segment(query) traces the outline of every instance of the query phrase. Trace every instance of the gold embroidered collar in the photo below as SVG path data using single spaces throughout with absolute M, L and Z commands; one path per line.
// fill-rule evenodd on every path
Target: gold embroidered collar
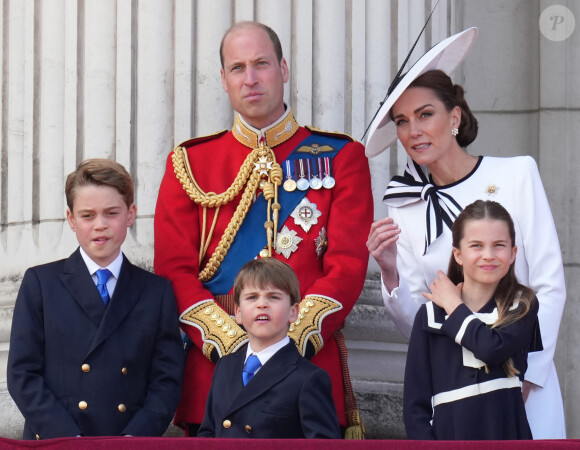
M 285 114 L 277 121 L 268 127 L 260 130 L 256 129 L 248 124 L 237 114 L 232 130 L 234 137 L 242 144 L 253 149 L 258 147 L 262 137 L 265 137 L 265 145 L 271 148 L 281 144 L 289 139 L 295 134 L 299 127 L 290 109 L 288 107 Z

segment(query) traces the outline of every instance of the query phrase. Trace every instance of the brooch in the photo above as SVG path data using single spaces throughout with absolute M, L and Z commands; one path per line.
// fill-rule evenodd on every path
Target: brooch
M 489 196 L 493 196 L 499 191 L 499 187 L 494 184 L 489 184 L 485 190 L 485 193 L 489 195 Z

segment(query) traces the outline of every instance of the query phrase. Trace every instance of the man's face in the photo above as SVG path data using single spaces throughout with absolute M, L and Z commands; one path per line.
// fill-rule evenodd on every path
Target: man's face
M 234 30 L 226 37 L 223 47 L 223 54 L 224 66 L 221 71 L 222 83 L 224 89 L 228 94 L 232 106 L 243 118 L 247 123 L 258 129 L 263 128 L 271 124 L 281 117 L 284 112 L 284 85 L 288 80 L 289 73 L 285 58 L 278 62 L 273 45 L 265 31 L 256 27 L 249 26 Z

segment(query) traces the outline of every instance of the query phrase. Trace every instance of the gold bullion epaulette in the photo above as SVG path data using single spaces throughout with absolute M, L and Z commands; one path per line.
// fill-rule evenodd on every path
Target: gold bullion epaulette
M 347 140 L 351 142 L 356 142 L 356 140 L 351 136 L 347 134 L 338 132 L 333 132 L 319 129 L 315 127 L 308 125 L 304 127 L 314 134 L 322 135 L 331 137 L 342 138 Z
M 181 147 L 188 148 L 199 144 L 217 138 L 229 131 L 225 129 L 212 134 L 207 135 L 198 137 L 191 138 L 182 142 L 175 146 L 175 147 L 172 151 L 176 149 Z
M 309 341 L 314 347 L 315 355 L 323 347 L 323 340 L 321 334 L 322 321 L 326 316 L 342 309 L 341 303 L 328 297 L 317 295 L 307 295 L 300 303 L 299 315 L 297 320 L 290 325 L 288 336 L 293 339 L 302 355 L 306 355 L 307 345 Z
M 211 353 L 214 348 L 217 351 L 220 358 L 235 351 L 247 342 L 247 333 L 223 310 L 216 304 L 214 300 L 204 300 L 194 305 L 184 312 L 180 317 L 181 322 L 195 327 L 200 330 L 203 342 L 204 342 L 203 353 L 211 361 Z

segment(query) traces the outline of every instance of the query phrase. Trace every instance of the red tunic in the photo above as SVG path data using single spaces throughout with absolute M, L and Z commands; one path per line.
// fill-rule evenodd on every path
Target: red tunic
M 346 424 L 343 379 L 337 343 L 332 333 L 340 329 L 359 296 L 365 280 L 368 258 L 368 253 L 365 244 L 373 217 L 372 198 L 368 163 L 362 144 L 351 141 L 346 144 L 334 158 L 332 168 L 336 184 L 332 189 L 308 190 L 306 197 L 322 214 L 307 233 L 290 215 L 283 224 L 290 230 L 294 230 L 302 240 L 288 258 L 273 251 L 273 257 L 288 263 L 296 272 L 300 282 L 301 295 L 318 295 L 328 297 L 340 303 L 343 307 L 325 316 L 321 324 L 322 349 L 312 358 L 312 362 L 328 371 L 332 379 L 333 396 L 341 426 Z M 171 153 L 167 161 L 166 171 L 160 187 L 155 216 L 155 272 L 169 279 L 173 284 L 180 315 L 198 302 L 215 298 L 198 280 L 200 270 L 199 257 L 203 209 L 190 199 L 175 174 Z M 190 140 L 180 146 L 186 148 L 191 170 L 199 186 L 206 192 L 222 193 L 229 187 L 237 175 L 244 160 L 253 149 L 241 144 L 231 131 L 213 137 Z M 198 328 L 182 323 L 183 329 L 194 343 L 188 353 L 181 401 L 175 416 L 175 424 L 201 423 L 215 365 L 204 356 L 202 334 Z M 241 193 L 233 201 L 221 207 L 213 236 L 202 264 L 202 269 L 216 247 L 238 204 Z M 272 148 L 280 165 L 295 147 L 313 132 L 300 126 L 293 136 L 278 146 Z M 315 240 L 324 226 L 328 234 L 328 248 L 322 257 L 317 256 Z M 215 210 L 208 209 L 206 235 L 211 225 Z M 265 230 L 261 228 L 255 231 L 263 234 L 266 243 Z

